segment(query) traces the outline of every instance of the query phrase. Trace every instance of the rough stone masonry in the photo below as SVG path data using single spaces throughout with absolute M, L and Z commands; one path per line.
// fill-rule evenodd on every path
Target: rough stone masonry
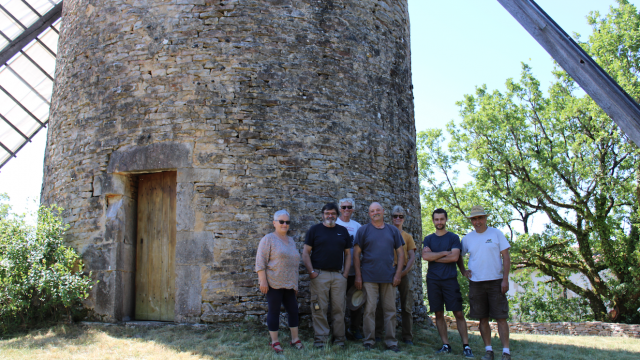
M 301 250 L 307 228 L 320 221 L 322 204 L 348 196 L 357 199 L 356 221 L 367 223 L 366 208 L 371 201 L 380 201 L 387 210 L 388 223 L 392 205 L 400 204 L 411 213 L 404 227 L 420 243 L 421 227 L 410 58 L 408 3 L 404 0 L 65 0 L 44 168 L 43 203 L 63 206 L 65 220 L 70 226 L 67 241 L 83 254 L 87 269 L 98 282 L 86 303 L 94 319 L 112 322 L 134 317 L 137 187 L 139 174 L 177 170 L 175 270 L 175 322 L 237 321 L 266 313 L 266 300 L 259 291 L 254 266 L 257 244 L 263 235 L 273 230 L 271 222 L 274 211 L 285 208 L 292 214 L 291 234 Z M 308 275 L 301 265 L 299 301 L 301 313 L 309 313 Z M 421 281 L 415 285 L 415 317 L 424 317 Z M 421 278 L 421 260 L 414 267 L 417 279 Z

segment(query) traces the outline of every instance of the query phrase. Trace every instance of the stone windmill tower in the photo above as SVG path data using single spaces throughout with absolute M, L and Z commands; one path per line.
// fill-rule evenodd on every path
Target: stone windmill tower
M 398 203 L 411 211 L 405 229 L 420 240 L 421 228 L 410 61 L 408 9 L 406 0 L 65 0 L 44 170 L 43 203 L 61 205 L 70 228 L 67 241 L 80 251 L 97 282 L 87 303 L 95 317 L 109 322 L 130 318 L 177 321 L 228 321 L 266 313 L 253 268 L 257 245 L 261 237 L 272 230 L 271 215 L 284 207 L 292 214 L 291 235 L 302 245 L 306 228 L 320 220 L 321 205 L 348 196 L 357 199 L 356 221 L 367 223 L 366 208 L 371 201 L 380 201 L 387 210 Z M 300 311 L 308 311 L 307 274 L 301 269 Z M 422 288 L 417 282 L 416 307 L 421 308 Z

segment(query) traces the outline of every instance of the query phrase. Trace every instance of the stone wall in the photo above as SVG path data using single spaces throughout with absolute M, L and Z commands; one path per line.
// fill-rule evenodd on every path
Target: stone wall
M 257 245 L 262 236 L 272 230 L 272 213 L 285 207 L 292 215 L 291 234 L 301 250 L 307 228 L 320 220 L 321 205 L 348 196 L 357 199 L 356 221 L 367 223 L 366 208 L 371 201 L 380 201 L 387 210 L 399 203 L 411 213 L 404 227 L 419 241 L 421 233 L 410 56 L 407 0 L 65 0 L 44 167 L 42 203 L 56 203 L 64 208 L 64 219 L 70 226 L 67 241 L 83 254 L 87 268 L 98 282 L 86 303 L 97 320 L 118 321 L 132 317 L 135 272 L 137 189 L 137 174 L 169 170 L 177 171 L 177 214 L 175 322 L 233 321 L 266 313 L 266 304 L 257 287 L 257 277 L 253 270 Z M 299 299 L 301 312 L 309 312 L 308 276 L 301 266 Z M 424 315 L 422 284 L 415 285 L 415 314 Z M 416 280 L 422 275 L 419 258 L 414 269 Z
M 510 333 L 517 333 L 551 335 L 604 336 L 616 336 L 623 337 L 640 338 L 640 325 L 635 325 L 615 323 L 593 322 L 584 322 L 580 323 L 572 322 L 538 323 L 523 322 L 515 323 L 509 322 Z M 479 322 L 475 321 L 467 320 L 467 327 L 469 331 L 479 331 Z M 449 329 L 457 330 L 457 325 L 454 318 L 449 317 L 444 317 Z M 493 332 L 497 333 L 497 323 L 491 321 L 490 325 Z M 432 321 L 435 323 L 435 316 L 431 316 Z

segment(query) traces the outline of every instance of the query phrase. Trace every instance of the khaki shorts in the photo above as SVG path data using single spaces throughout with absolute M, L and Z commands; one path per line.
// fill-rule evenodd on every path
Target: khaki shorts
M 502 279 L 497 280 L 483 281 L 477 282 L 469 281 L 469 298 L 470 308 L 469 317 L 476 319 L 488 318 L 499 319 L 508 319 L 509 306 L 506 294 L 502 294 L 501 287 Z

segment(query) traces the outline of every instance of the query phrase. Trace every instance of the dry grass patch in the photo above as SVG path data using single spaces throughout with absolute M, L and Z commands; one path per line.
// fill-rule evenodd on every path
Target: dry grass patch
M 0 358 L 15 359 L 155 359 L 297 359 L 448 359 L 461 358 L 461 345 L 457 332 L 450 332 L 454 355 L 436 356 L 435 351 L 440 345 L 439 337 L 434 329 L 415 328 L 415 346 L 400 345 L 402 352 L 398 354 L 384 350 L 382 344 L 378 344 L 374 350 L 364 351 L 361 342 L 348 342 L 345 349 L 329 346 L 321 350 L 312 348 L 312 333 L 306 330 L 301 333 L 306 349 L 298 351 L 286 346 L 291 339 L 282 331 L 281 342 L 286 345 L 284 355 L 275 355 L 269 346 L 266 328 L 259 325 L 244 323 L 240 324 L 226 324 L 209 327 L 173 326 L 150 327 L 60 325 L 0 340 Z M 528 335 L 513 334 L 511 349 L 515 359 L 640 359 L 640 339 Z M 471 345 L 478 359 L 483 353 L 483 345 L 478 333 L 471 335 Z M 493 345 L 496 350 L 501 349 L 499 339 L 494 336 Z

